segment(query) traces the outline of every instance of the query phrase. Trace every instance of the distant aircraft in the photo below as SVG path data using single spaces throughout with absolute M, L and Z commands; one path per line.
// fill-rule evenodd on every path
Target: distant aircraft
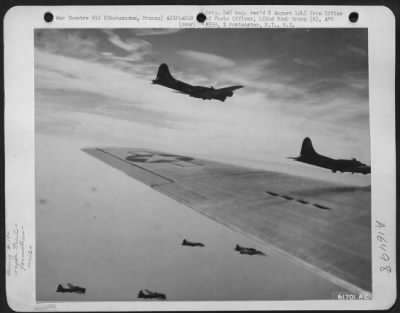
M 183 246 L 188 246 L 194 247 L 196 246 L 203 247 L 206 246 L 202 243 L 198 242 L 191 242 L 185 239 L 184 239 L 182 243 Z
M 139 291 L 137 298 L 153 299 L 166 300 L 166 295 L 161 293 L 155 292 L 149 291 L 151 290 L 144 289 L 144 291 L 142 290 Z
M 235 248 L 235 251 L 237 251 L 241 254 L 256 255 L 264 255 L 265 257 L 265 253 L 254 248 L 241 247 L 238 243 Z
M 86 288 L 78 287 L 80 286 L 75 286 L 69 283 L 67 283 L 68 288 L 64 288 L 60 283 L 57 288 L 57 292 L 66 293 L 66 292 L 73 293 L 84 294 L 86 292 Z
M 337 171 L 342 172 L 361 173 L 365 175 L 371 173 L 371 167 L 361 162 L 354 158 L 352 159 L 334 159 L 318 154 L 314 149 L 310 138 L 306 137 L 303 141 L 299 157 L 289 157 L 289 159 L 293 159 L 297 161 L 313 165 L 324 168 L 330 169 L 334 173 Z
M 151 82 L 154 84 L 158 84 L 175 90 L 179 93 L 186 94 L 192 97 L 199 98 L 206 100 L 216 99 L 224 102 L 227 97 L 233 97 L 233 91 L 240 88 L 243 88 L 243 86 L 239 85 L 216 89 L 212 87 L 194 86 L 175 79 L 170 73 L 169 69 L 167 64 L 163 63 L 159 67 L 156 79 Z

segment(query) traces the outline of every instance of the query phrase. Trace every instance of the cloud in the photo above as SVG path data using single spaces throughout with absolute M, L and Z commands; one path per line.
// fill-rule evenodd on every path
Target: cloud
M 151 44 L 148 42 L 144 40 L 136 38 L 129 38 L 125 40 L 122 40 L 120 36 L 119 36 L 114 32 L 111 30 L 107 29 L 103 31 L 108 35 L 108 40 L 113 44 L 119 48 L 124 50 L 128 52 L 138 52 L 140 51 L 147 52 L 151 51 Z
M 79 58 L 92 59 L 97 57 L 98 38 L 89 35 L 85 35 L 79 30 L 56 29 L 44 30 L 39 29 L 35 31 L 35 47 L 40 50 L 55 54 L 57 54 Z
M 37 108 L 46 109 L 50 111 L 75 112 L 79 112 L 119 119 L 120 120 L 135 121 L 135 123 L 150 125 L 153 127 L 173 127 L 173 121 L 178 120 L 178 115 L 176 115 L 146 107 L 140 104 L 132 101 L 128 102 L 116 97 L 108 96 L 102 94 L 98 92 L 94 92 L 81 90 L 75 90 L 73 91 L 61 89 L 48 89 L 36 88 L 36 92 L 35 96 L 38 104 Z
M 150 85 L 149 81 L 143 79 L 133 71 L 128 72 L 117 67 L 107 65 L 95 60 L 83 60 L 36 50 L 35 53 L 35 82 L 36 88 L 50 90 L 68 90 L 70 93 L 84 91 L 98 94 L 106 97 L 117 98 L 127 103 L 140 102 L 145 102 L 148 97 L 147 90 Z
M 108 64 L 114 65 L 112 61 L 117 61 L 116 66 L 122 65 L 120 61 L 129 62 L 138 62 L 143 61 L 144 57 L 152 54 L 152 44 L 142 39 L 134 38 L 123 39 L 111 30 L 106 29 L 102 32 L 107 35 L 107 38 L 111 44 L 110 51 L 101 51 L 100 47 L 105 46 L 100 44 L 100 32 L 91 32 L 79 30 L 37 30 L 35 33 L 35 47 L 42 51 L 82 59 L 100 61 L 108 61 Z M 124 63 L 125 67 L 130 64 Z
M 124 56 L 117 56 L 115 55 L 111 52 L 100 52 L 100 55 L 104 57 L 105 59 L 110 60 L 122 61 L 131 62 L 137 62 L 142 61 L 143 57 L 143 55 L 142 54 L 134 53 Z
M 205 65 L 217 67 L 222 68 L 227 67 L 231 67 L 235 66 L 236 63 L 234 61 L 224 57 L 209 53 L 202 52 L 190 50 L 183 50 L 175 52 L 178 54 L 193 61 L 201 63 Z
M 294 58 L 293 61 L 295 63 L 306 67 L 317 68 L 319 67 L 319 64 L 316 62 L 309 60 L 307 60 L 303 58 Z
M 163 35 L 167 35 L 174 34 L 182 30 L 183 29 L 175 28 L 139 28 L 133 30 L 136 36 L 148 36 Z
M 368 54 L 367 50 L 362 48 L 351 45 L 349 45 L 340 53 L 343 55 L 357 55 L 363 57 L 367 57 L 368 55 Z
M 233 67 L 229 68 L 225 68 L 221 71 L 217 69 L 212 73 L 217 81 L 232 84 L 239 84 L 243 85 L 247 88 L 264 89 L 268 85 L 267 83 L 270 75 L 269 71 L 269 67 L 274 60 L 268 59 L 262 59 L 260 60 L 253 60 L 249 62 L 242 62 Z
M 120 51 L 119 53 L 108 51 L 103 51 L 99 53 L 103 58 L 110 61 L 111 60 L 121 61 L 128 62 L 138 62 L 143 61 L 144 57 L 152 54 L 152 46 L 150 42 L 141 39 L 135 38 L 128 38 L 124 40 L 112 30 L 108 29 L 102 31 L 107 34 L 109 42 L 111 43 L 120 50 L 122 50 L 122 56 Z

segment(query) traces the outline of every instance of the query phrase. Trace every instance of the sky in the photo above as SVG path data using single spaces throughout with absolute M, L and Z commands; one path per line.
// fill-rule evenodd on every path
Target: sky
M 48 134 L 75 139 L 86 139 L 89 145 L 138 146 L 218 160 L 244 160 L 248 163 L 266 160 L 289 166 L 293 164 L 285 157 L 299 155 L 302 140 L 307 136 L 311 138 L 317 151 L 325 155 L 338 158 L 356 158 L 370 165 L 367 29 L 55 29 L 36 29 L 35 34 L 35 122 L 37 134 Z M 167 88 L 151 84 L 161 63 L 167 63 L 173 76 L 190 84 L 219 87 L 241 84 L 245 86 L 224 102 L 203 100 L 172 92 Z

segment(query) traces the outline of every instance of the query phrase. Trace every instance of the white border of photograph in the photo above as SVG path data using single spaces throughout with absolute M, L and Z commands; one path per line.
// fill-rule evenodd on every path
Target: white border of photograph
M 20 311 L 44 310 L 65 311 L 79 310 L 84 311 L 136 310 L 141 311 L 218 310 L 303 310 L 386 309 L 393 305 L 396 299 L 396 224 L 396 162 L 395 139 L 395 17 L 387 7 L 379 6 L 233 6 L 233 10 L 283 10 L 334 11 L 344 13 L 328 21 L 281 24 L 280 27 L 317 28 L 368 28 L 369 82 L 370 126 L 371 133 L 372 201 L 371 227 L 373 284 L 371 300 L 268 301 L 151 302 L 36 302 L 35 279 L 35 176 L 34 85 L 34 28 L 173 28 L 186 27 L 177 20 L 152 20 L 140 21 L 121 19 L 103 21 L 93 20 L 92 16 L 101 16 L 184 15 L 195 16 L 201 12 L 229 10 L 228 6 L 65 6 L 37 6 L 33 7 L 15 7 L 9 10 L 4 19 L 5 122 L 6 200 L 6 244 L 12 244 L 17 235 L 19 243 L 16 249 L 18 261 L 6 254 L 6 287 L 8 304 L 13 310 Z M 55 17 L 64 16 L 68 18 L 47 23 L 43 19 L 44 12 L 52 12 Z M 351 23 L 347 16 L 354 11 L 359 13 L 358 23 Z M 194 19 L 194 24 L 189 28 L 211 28 L 215 25 L 197 23 Z M 78 19 L 70 20 L 68 16 L 87 16 L 88 20 Z M 383 239 L 386 243 L 385 251 L 381 250 Z

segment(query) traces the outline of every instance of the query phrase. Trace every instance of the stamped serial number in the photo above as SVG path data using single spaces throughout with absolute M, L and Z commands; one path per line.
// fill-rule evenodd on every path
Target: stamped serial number
M 371 296 L 368 294 L 351 293 L 347 292 L 336 292 L 333 294 L 333 298 L 337 300 L 371 300 Z

